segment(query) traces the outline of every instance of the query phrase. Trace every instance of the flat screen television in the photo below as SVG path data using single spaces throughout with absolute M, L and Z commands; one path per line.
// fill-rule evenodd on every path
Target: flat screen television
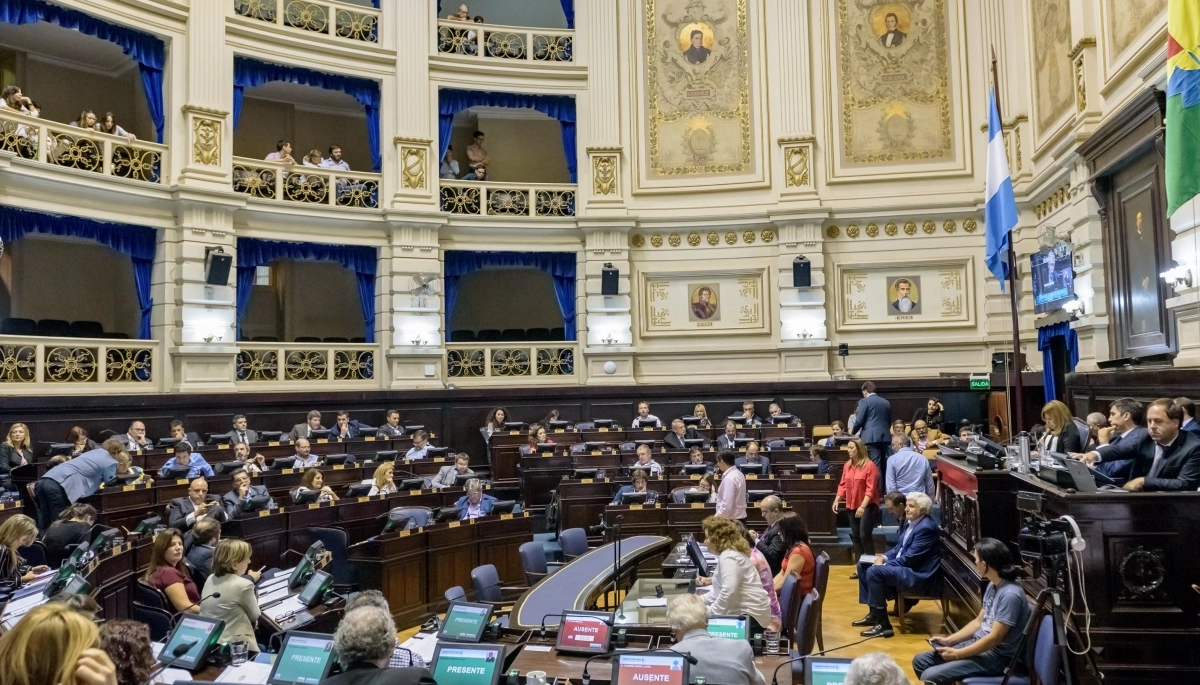
M 268 682 L 274 685 L 317 685 L 326 678 L 335 660 L 332 635 L 306 632 L 290 631 L 285 633 L 283 645 L 268 677 Z
M 1057 310 L 1065 303 L 1075 298 L 1072 253 L 1070 247 L 1064 243 L 1060 243 L 1048 250 L 1032 254 L 1030 258 L 1031 264 L 1032 286 L 1036 314 Z
M 588 611 L 565 611 L 561 617 L 556 644 L 556 650 L 561 653 L 588 654 L 608 653 L 611 639 L 613 617 L 611 613 Z
M 744 640 L 749 639 L 749 618 L 745 615 L 737 616 L 709 616 L 707 624 L 707 631 L 710 636 L 733 639 Z

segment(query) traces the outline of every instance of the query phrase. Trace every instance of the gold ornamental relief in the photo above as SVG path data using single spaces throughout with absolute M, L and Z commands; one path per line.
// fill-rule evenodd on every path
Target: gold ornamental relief
M 644 22 L 647 178 L 659 180 L 679 176 L 715 176 L 745 174 L 754 170 L 753 98 L 750 81 L 751 66 L 748 0 L 644 0 Z
M 196 117 L 193 121 L 193 151 L 192 162 L 209 166 L 220 166 L 221 162 L 220 148 L 221 130 L 221 124 L 218 120 Z
M 768 229 L 763 231 L 762 230 L 761 239 L 764 244 L 768 244 L 774 241 L 775 237 L 775 234 L 773 230 Z
M 954 131 L 949 52 L 949 18 L 946 0 L 837 0 L 836 9 L 842 164 L 847 167 L 933 162 L 953 159 L 957 145 Z
M 859 235 L 859 227 L 855 224 L 850 224 L 846 229 L 846 235 L 851 238 L 857 238 Z
M 831 239 L 837 238 L 840 233 L 839 227 L 835 225 L 831 225 L 826 228 L 826 236 Z
M 755 232 L 751 230 L 744 231 L 742 236 L 743 240 L 746 244 L 751 244 L 755 242 L 756 236 Z
M 931 220 L 926 220 L 922 225 L 922 230 L 927 234 L 933 234 L 936 229 L 936 224 Z
M 714 231 L 710 231 L 707 235 L 706 239 L 708 244 L 711 246 L 715 246 L 718 245 L 720 238 L 718 233 Z
M 645 244 L 645 237 L 639 234 L 634 234 L 631 239 L 631 245 L 636 248 L 642 248 Z
M 917 225 L 912 221 L 907 221 L 904 225 L 903 229 L 905 234 L 911 236 L 916 234 L 917 229 Z
M 725 240 L 726 244 L 731 245 L 735 245 L 737 242 L 737 236 L 736 232 L 732 231 L 727 231 L 725 235 Z
M 662 236 L 659 234 L 655 234 L 651 236 L 650 242 L 653 247 L 657 248 L 662 246 L 663 242 Z
M 898 228 L 895 222 L 887 222 L 884 228 L 885 234 L 890 237 L 891 236 L 896 236 Z
M 426 175 L 425 171 L 426 161 L 426 150 L 422 147 L 401 146 L 402 172 L 402 181 L 404 188 L 417 190 L 426 188 Z
M 943 230 L 947 233 L 954 233 L 956 230 L 956 223 L 953 219 L 948 219 L 943 222 Z
M 593 168 L 594 194 L 600 196 L 617 194 L 617 181 L 616 177 L 617 157 L 608 155 L 595 155 L 593 159 Z
M 869 237 L 873 238 L 877 236 L 879 231 L 878 225 L 873 222 L 867 225 L 866 229 L 866 233 Z
M 803 187 L 809 185 L 809 148 L 805 146 L 792 146 L 784 148 L 785 178 L 785 186 L 790 187 Z
M 688 233 L 687 241 L 689 246 L 694 247 L 700 245 L 701 239 L 699 234 L 695 232 Z
M 968 218 L 963 221 L 963 228 L 965 232 L 969 233 L 973 233 L 977 228 L 977 224 L 975 220 Z
M 682 241 L 680 235 L 677 233 L 672 233 L 669 237 L 668 241 L 671 247 L 679 247 Z

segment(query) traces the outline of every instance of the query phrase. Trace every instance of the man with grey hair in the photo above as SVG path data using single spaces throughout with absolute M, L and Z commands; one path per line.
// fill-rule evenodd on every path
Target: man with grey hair
M 843 685 L 908 685 L 908 679 L 904 672 L 891 656 L 883 652 L 874 652 L 854 658 L 843 681 Z
M 778 575 L 786 552 L 785 543 L 780 534 L 776 522 L 782 514 L 783 503 L 780 497 L 775 495 L 769 495 L 762 500 L 760 506 L 763 517 L 768 525 L 761 536 L 755 531 L 750 532 L 756 548 L 760 551 L 768 563 L 773 576 Z
M 891 441 L 893 452 L 887 461 L 885 476 L 885 492 L 896 491 L 903 493 L 920 492 L 932 497 L 936 491 L 928 459 L 921 453 L 911 448 L 908 437 L 901 434 L 893 434 Z
M 388 665 L 396 646 L 396 628 L 388 609 L 370 605 L 348 611 L 334 634 L 334 647 L 344 668 L 343 673 L 325 680 L 322 685 L 437 685 L 427 668 L 390 668 Z
M 361 607 L 376 607 L 388 611 L 390 616 L 390 606 L 381 591 L 372 589 L 361 591 L 353 595 L 345 607 L 345 613 L 348 614 Z M 410 650 L 397 645 L 393 651 L 388 664 L 392 668 L 404 668 L 412 666 L 421 667 L 426 667 L 424 660 Z
M 488 515 L 491 511 L 493 504 L 497 501 L 495 497 L 484 493 L 482 481 L 476 477 L 467 481 L 466 488 L 467 493 L 456 502 L 455 508 L 459 510 L 459 519 L 464 520 L 476 518 Z
M 690 654 L 699 662 L 690 668 L 692 679 L 704 678 L 706 682 L 719 683 L 727 685 L 765 685 L 765 679 L 754 663 L 754 653 L 748 641 L 713 637 L 707 632 L 707 606 L 701 597 L 691 594 L 673 595 L 668 601 L 666 618 L 676 640 L 671 649 L 678 652 Z
M 871 626 L 860 634 L 865 637 L 892 637 L 894 633 L 887 613 L 887 599 L 899 590 L 912 594 L 927 596 L 935 589 L 938 583 L 941 554 L 940 533 L 936 524 L 929 515 L 932 505 L 930 497 L 920 492 L 911 492 L 906 496 L 905 516 L 908 524 L 895 547 L 886 554 L 876 556 L 874 563 L 865 574 L 859 574 L 860 602 L 870 607 L 868 615 L 851 625 Z
M 1088 427 L 1088 434 L 1084 442 L 1083 452 L 1093 449 L 1100 444 L 1099 435 L 1101 429 L 1108 427 L 1108 420 L 1106 416 L 1098 411 L 1087 414 L 1086 423 Z

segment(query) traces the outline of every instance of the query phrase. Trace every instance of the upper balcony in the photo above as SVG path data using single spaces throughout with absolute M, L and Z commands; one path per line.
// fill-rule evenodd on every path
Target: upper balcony
M 438 22 L 437 52 L 441 55 L 449 55 L 467 59 L 494 63 L 507 62 L 534 62 L 568 64 L 574 64 L 574 31 L 567 29 L 555 29 L 500 26 L 441 18 Z
M 167 146 L 48 121 L 19 113 L 10 108 L 0 109 L 0 150 L 14 154 L 21 158 L 59 167 L 64 167 L 107 176 L 161 185 L 169 177 L 164 167 L 168 157 Z
M 234 14 L 270 24 L 274 24 L 287 30 L 312 34 L 323 34 L 335 39 L 378 45 L 381 15 L 380 10 L 365 5 L 333 0 L 233 0 Z

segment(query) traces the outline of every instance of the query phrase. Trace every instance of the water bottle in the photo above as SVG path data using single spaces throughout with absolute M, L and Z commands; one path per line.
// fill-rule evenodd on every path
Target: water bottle
M 1030 472 L 1030 433 L 1022 431 L 1017 437 L 1019 449 L 1019 456 L 1018 473 L 1029 475 Z

